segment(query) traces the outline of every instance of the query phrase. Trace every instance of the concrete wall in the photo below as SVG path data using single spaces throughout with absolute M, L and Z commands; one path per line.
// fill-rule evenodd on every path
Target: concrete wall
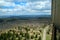
M 58 26 L 60 26 L 60 0 L 53 0 L 53 4 L 51 5 L 53 5 L 52 9 L 53 7 L 52 13 L 52 17 L 53 21 L 52 22 L 56 24 Z

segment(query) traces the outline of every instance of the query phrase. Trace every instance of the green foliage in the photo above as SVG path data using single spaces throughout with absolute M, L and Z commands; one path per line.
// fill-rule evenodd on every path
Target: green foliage
M 34 35 L 32 35 L 31 38 L 32 40 L 34 37 Z
M 26 27 L 18 26 L 18 30 L 10 30 L 5 33 L 1 33 L 0 38 L 0 40 L 31 40 L 32 39 L 37 40 L 41 40 L 42 37 L 37 35 L 42 35 L 43 32 L 40 28 L 39 26 L 37 30 L 36 28 L 38 27 L 33 27 L 35 28 L 27 26 Z M 49 40 L 50 39 L 50 35 L 49 33 L 46 40 Z M 45 25 L 41 28 L 44 29 L 44 27 L 47 25 Z M 49 29 L 47 33 L 51 32 L 50 31 Z M 31 34 L 32 32 L 32 36 Z M 23 29 L 23 30 L 22 31 L 22 29 Z M 26 32 L 25 33 L 25 31 L 26 31 Z M 38 32 L 37 33 L 37 31 L 38 31 Z
M 41 36 L 37 39 L 40 40 L 41 40 Z
M 29 39 L 29 34 L 27 33 L 25 33 L 25 38 L 28 39 Z
M 35 38 L 37 38 L 37 35 L 35 35 Z

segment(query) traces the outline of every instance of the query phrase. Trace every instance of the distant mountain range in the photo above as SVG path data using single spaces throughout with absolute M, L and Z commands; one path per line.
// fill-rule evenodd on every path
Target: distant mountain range
M 37 19 L 35 18 L 44 17 L 51 17 L 51 15 L 21 15 L 19 16 L 0 16 L 0 18 L 24 18 L 28 19 L 29 17 L 29 19 L 32 18 Z
M 34 20 L 43 19 L 50 19 L 51 17 L 51 15 L 21 15 L 19 16 L 1 16 L 0 18 L 0 22 L 9 21 L 21 20 L 33 20 L 36 19 Z

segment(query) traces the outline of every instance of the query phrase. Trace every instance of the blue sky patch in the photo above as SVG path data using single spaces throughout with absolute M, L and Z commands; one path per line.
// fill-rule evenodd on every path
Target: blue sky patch
M 16 16 L 21 15 L 51 15 L 51 0 L 0 0 L 0 13 L 1 15 L 0 16 L 4 16 L 13 15 L 18 15 Z

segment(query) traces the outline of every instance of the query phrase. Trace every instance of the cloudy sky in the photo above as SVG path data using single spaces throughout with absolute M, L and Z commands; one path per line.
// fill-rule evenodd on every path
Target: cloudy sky
M 50 15 L 51 13 L 51 0 L 0 0 L 0 16 L 4 16 L 17 15 Z

